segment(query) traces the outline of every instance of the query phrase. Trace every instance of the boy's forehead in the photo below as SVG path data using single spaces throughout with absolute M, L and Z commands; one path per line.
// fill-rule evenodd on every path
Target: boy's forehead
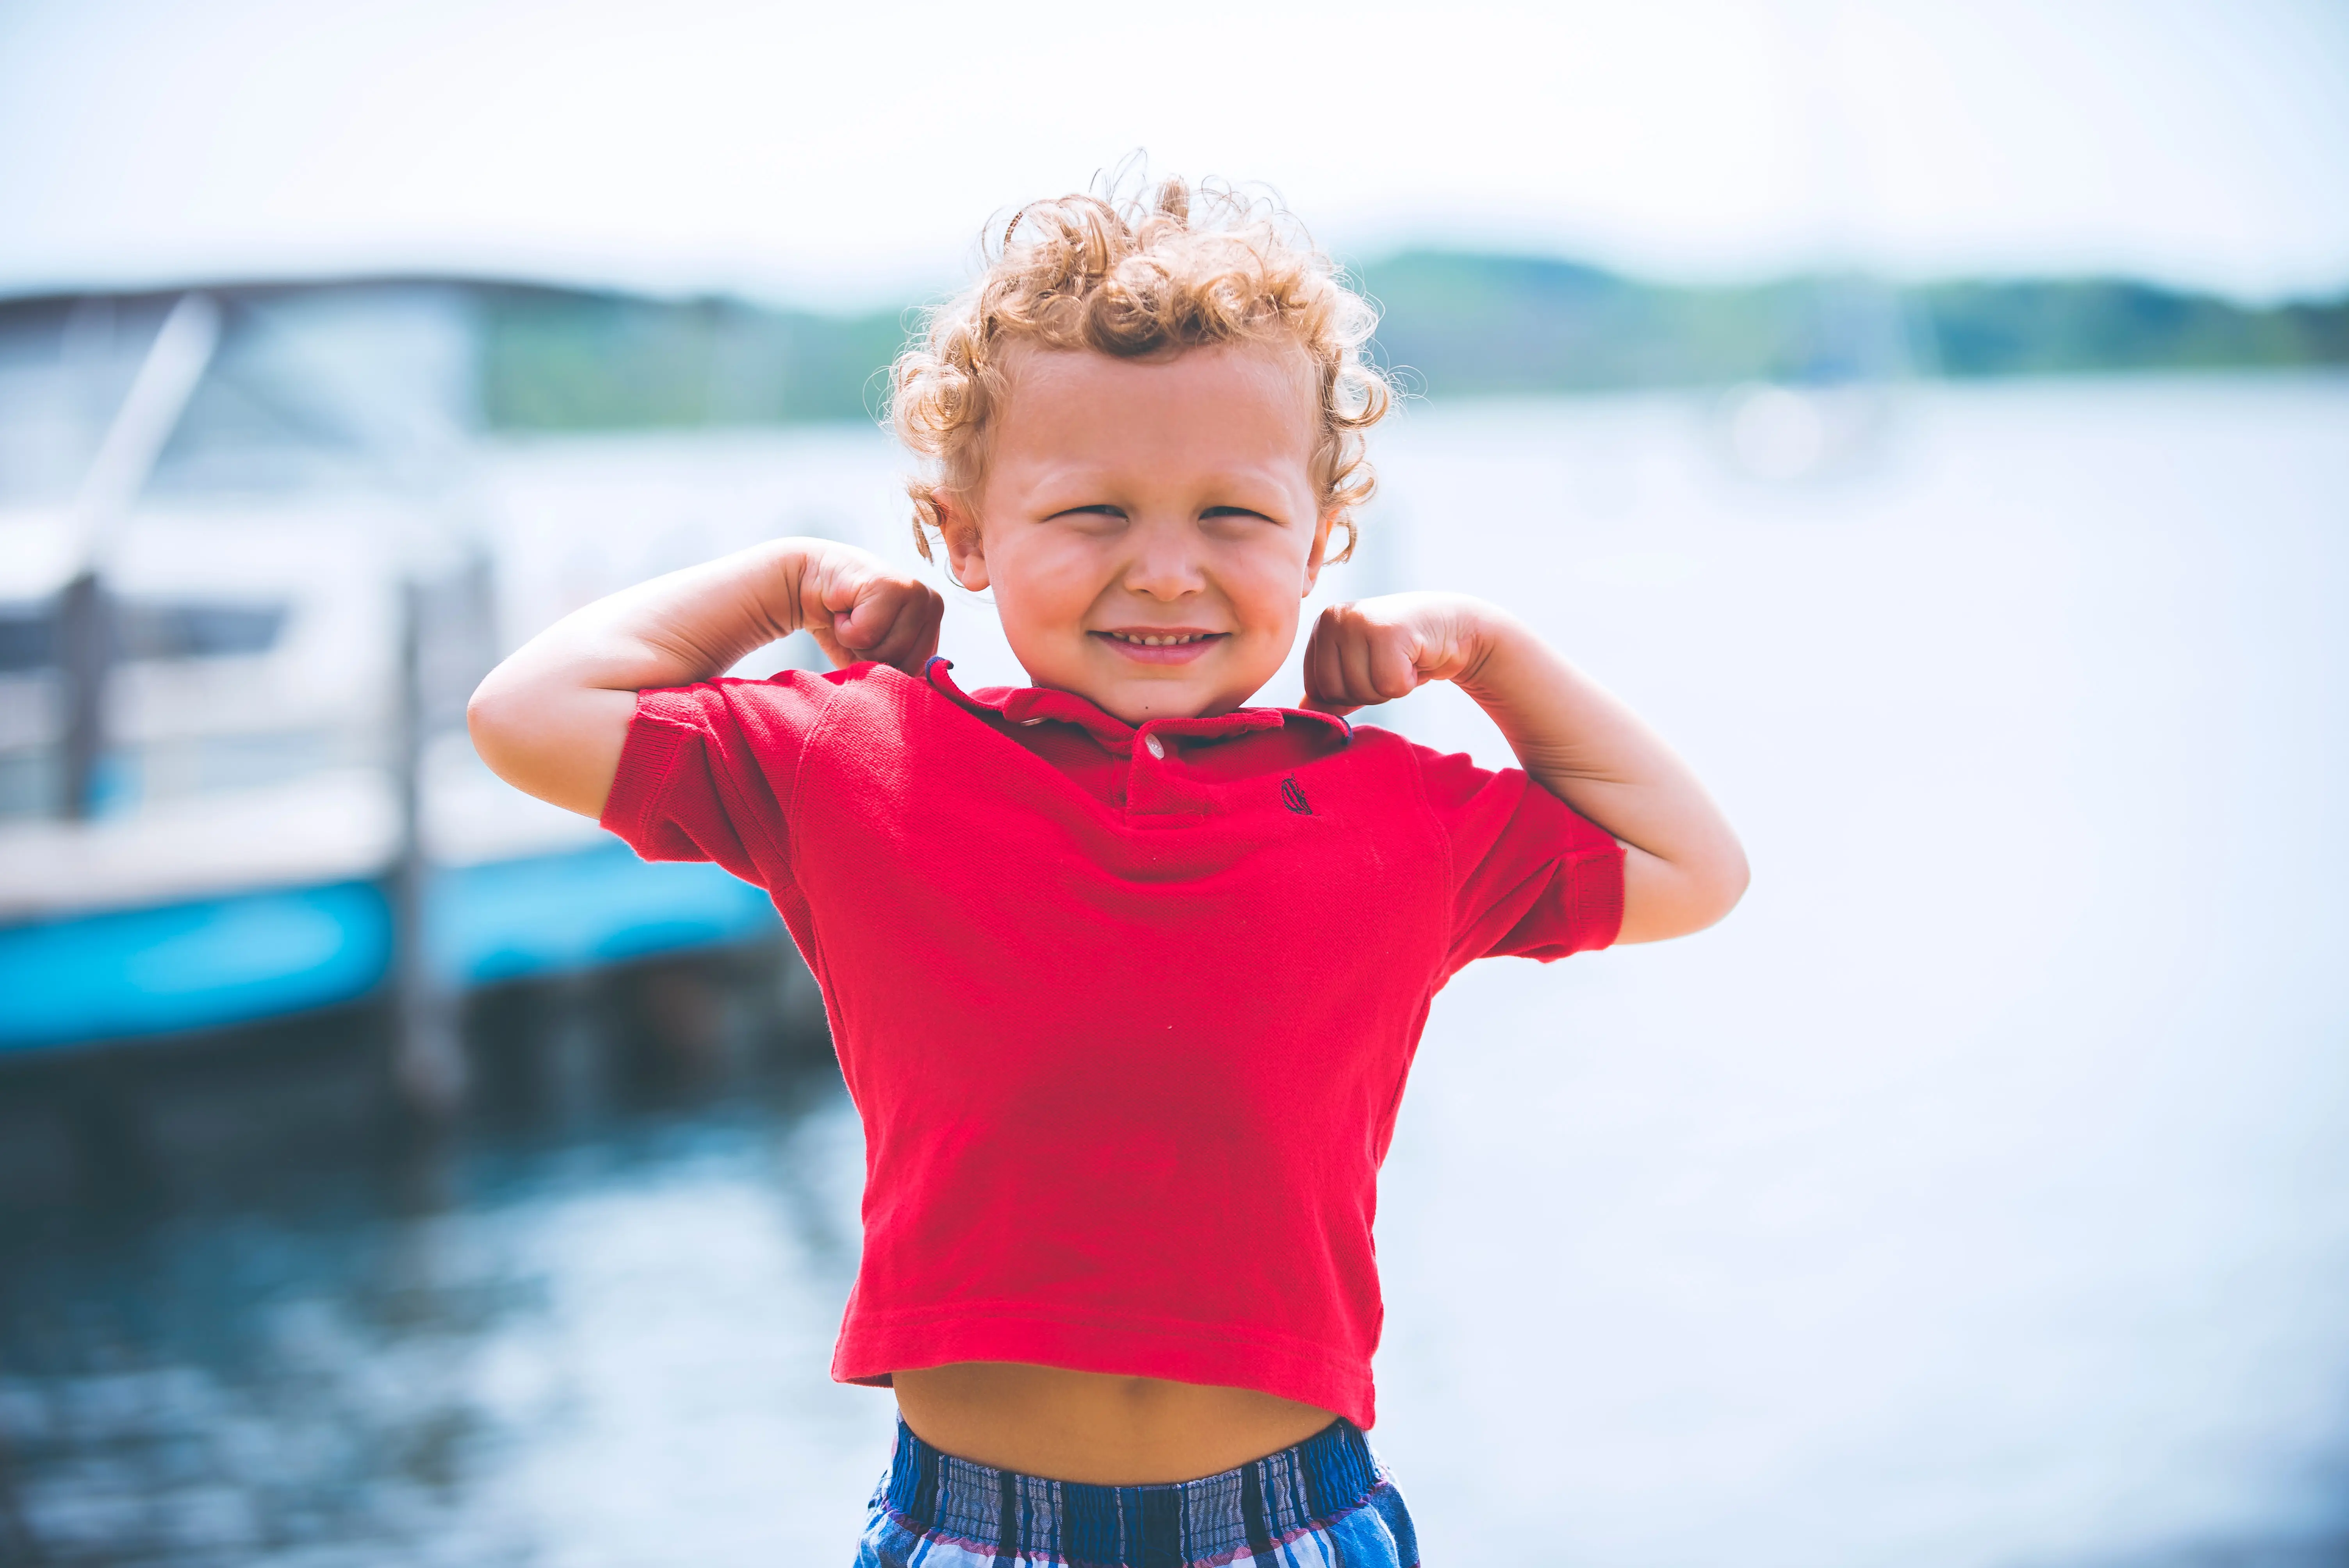
M 1005 435 L 1076 435 L 1090 427 L 1123 426 L 1136 418 L 1221 429 L 1226 436 L 1250 432 L 1285 447 L 1294 438 L 1309 443 L 1318 428 L 1318 390 L 1311 363 L 1300 347 L 1269 342 L 1213 345 L 1148 357 L 1124 358 L 1090 350 L 1019 345 L 1001 359 L 1006 393 L 997 418 Z

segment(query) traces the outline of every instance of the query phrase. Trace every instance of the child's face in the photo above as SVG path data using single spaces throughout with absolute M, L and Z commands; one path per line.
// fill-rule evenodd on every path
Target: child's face
M 1317 576 L 1332 520 L 1319 511 L 1309 467 L 1317 427 L 1314 381 L 1303 356 L 1254 345 L 1191 348 L 1171 358 L 1133 362 L 1087 351 L 1019 350 L 1006 366 L 1009 389 L 991 432 L 984 483 L 977 497 L 947 501 L 945 533 L 954 576 L 968 589 L 989 588 L 1014 653 L 1035 684 L 1078 693 L 1126 722 L 1226 711 L 1246 702 L 1276 673 L 1295 640 L 1301 602 Z

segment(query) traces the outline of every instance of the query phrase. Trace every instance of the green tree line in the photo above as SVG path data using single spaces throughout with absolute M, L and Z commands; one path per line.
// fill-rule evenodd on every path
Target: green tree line
M 2260 306 L 2121 278 L 1963 281 L 1898 288 L 1863 276 L 1823 275 L 1736 286 L 1668 286 L 1559 260 L 1432 252 L 1406 253 L 1360 269 L 1358 280 L 1381 306 L 1376 356 L 1430 398 L 1915 375 L 1956 377 L 2349 365 L 2349 298 Z M 492 427 L 518 431 L 754 424 L 874 418 L 883 400 L 885 370 L 916 317 L 912 310 L 831 316 L 719 298 L 681 301 L 525 285 L 500 285 L 481 293 L 481 407 Z

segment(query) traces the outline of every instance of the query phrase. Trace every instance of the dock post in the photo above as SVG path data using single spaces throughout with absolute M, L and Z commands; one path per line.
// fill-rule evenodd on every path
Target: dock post
M 399 799 L 400 841 L 392 877 L 395 948 L 395 1029 L 393 1069 L 394 1084 L 407 1108 L 427 1121 L 446 1120 L 460 1108 L 466 1094 L 468 1077 L 452 996 L 429 952 L 428 916 L 431 871 L 424 825 L 425 766 L 432 717 L 426 678 L 426 589 L 412 574 L 402 580 L 395 748 L 392 761 Z
M 126 521 L 204 373 L 218 344 L 222 324 L 221 308 L 205 294 L 181 294 L 163 319 L 82 480 L 73 511 L 77 572 L 57 595 L 53 654 L 63 683 L 64 724 L 58 748 L 57 816 L 84 820 L 96 811 L 98 775 L 105 749 L 105 702 L 109 668 L 119 652 L 103 573 L 112 541 Z
M 98 769 L 104 749 L 104 705 L 114 649 L 109 601 L 99 574 L 88 568 L 75 575 L 57 594 L 53 621 L 53 655 L 61 678 L 63 717 L 56 786 L 55 815 L 71 820 L 85 820 L 95 813 Z

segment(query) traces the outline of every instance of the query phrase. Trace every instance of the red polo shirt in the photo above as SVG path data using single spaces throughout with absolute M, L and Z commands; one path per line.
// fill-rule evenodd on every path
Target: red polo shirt
M 822 987 L 840 1061 L 867 1137 L 864 1252 L 833 1361 L 837 1379 L 885 1384 L 895 1370 L 971 1360 L 1015 1361 L 1259 1389 L 1373 1424 L 1371 1360 L 1383 1318 L 1371 1243 L 1376 1180 L 1432 996 L 1466 962 L 1498 954 L 1552 959 L 1611 943 L 1620 922 L 1623 859 L 1616 842 L 1516 769 L 1493 773 L 1377 729 L 1301 710 L 1258 708 L 1128 726 L 1076 695 L 1044 688 L 958 691 L 938 658 L 920 679 L 878 665 L 642 693 L 603 821 L 648 859 L 709 859 L 769 891 Z

